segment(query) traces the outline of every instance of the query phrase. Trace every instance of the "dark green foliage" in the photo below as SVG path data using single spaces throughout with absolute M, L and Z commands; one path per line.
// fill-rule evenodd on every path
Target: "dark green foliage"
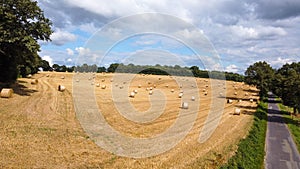
M 242 140 L 241 140 L 238 146 L 238 149 L 235 155 L 229 160 L 227 164 L 219 168 L 226 169 L 236 169 L 240 168 L 245 169 L 261 169 L 263 165 L 265 153 L 264 149 L 265 147 L 265 141 L 267 122 L 267 103 L 261 102 L 260 102 L 258 106 L 258 108 L 255 114 L 253 125 L 250 131 L 248 137 Z
M 107 68 L 107 72 L 115 72 L 117 69 L 119 65 L 118 63 L 114 63 L 112 64 Z
M 106 72 L 106 68 L 104 67 L 98 67 L 97 69 L 97 73 L 99 73 Z
M 139 73 L 145 74 L 149 74 L 162 75 L 170 75 L 168 73 L 160 69 L 154 68 L 148 68 L 143 70 Z
M 282 100 L 285 106 L 286 105 L 294 108 L 294 113 L 296 113 L 300 112 L 300 62 L 296 63 L 288 64 L 286 64 L 276 71 L 276 73 L 275 77 L 273 81 L 273 92 L 282 99 Z
M 262 62 L 257 62 L 252 65 L 250 65 L 247 69 L 245 73 L 245 82 L 250 85 L 255 85 L 260 91 L 260 96 L 263 97 L 267 96 L 268 91 L 270 91 L 272 84 L 272 83 L 274 76 L 275 71 L 274 70 L 269 64 L 264 61 Z
M 48 61 L 44 60 L 41 60 L 39 67 L 40 67 L 44 70 L 42 71 L 52 71 L 52 67 L 50 66 Z
M 90 65 L 89 65 L 85 63 L 86 64 L 82 64 L 84 65 L 74 67 L 74 70 L 77 72 L 97 72 L 98 68 L 96 64 Z
M 19 72 L 23 76 L 29 73 L 33 73 L 37 72 L 39 65 L 41 59 L 40 58 L 37 52 L 41 49 L 37 41 L 40 40 L 50 40 L 50 35 L 52 32 L 50 28 L 51 23 L 50 23 L 49 19 L 45 18 L 41 9 L 37 6 L 37 2 L 29 0 L 1 0 L 0 9 L 0 68 L 6 70 L 0 71 L 0 82 L 10 83 L 16 80 Z

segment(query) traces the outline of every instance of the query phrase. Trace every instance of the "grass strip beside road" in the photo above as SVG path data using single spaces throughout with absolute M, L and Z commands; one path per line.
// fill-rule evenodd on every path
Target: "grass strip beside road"
M 300 152 L 300 118 L 295 116 L 291 116 L 291 111 L 292 113 L 293 109 L 289 107 L 282 104 L 283 103 L 278 103 L 280 110 L 283 115 L 284 120 L 288 127 L 290 131 L 297 146 L 298 151 Z
M 265 141 L 267 125 L 267 117 L 268 103 L 266 102 L 261 101 L 258 105 L 258 107 L 254 115 L 255 115 L 253 124 L 249 132 L 248 136 L 244 139 L 242 139 L 238 145 L 238 149 L 235 155 L 229 159 L 228 163 L 221 167 L 219 168 L 224 169 L 246 168 L 253 169 L 260 169 L 262 168 L 264 163 L 265 149 Z

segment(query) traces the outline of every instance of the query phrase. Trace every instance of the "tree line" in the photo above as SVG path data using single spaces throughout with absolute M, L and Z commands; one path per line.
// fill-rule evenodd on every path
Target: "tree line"
M 182 67 L 178 65 L 171 66 L 165 65 L 163 66 L 158 64 L 154 65 L 140 65 L 128 64 L 128 65 L 116 63 L 112 63 L 108 68 L 102 67 L 97 67 L 97 65 L 90 65 L 84 64 L 80 66 L 76 66 L 73 70 L 77 72 L 98 72 L 96 73 L 104 72 L 108 72 L 115 73 L 113 72 L 124 73 L 132 73 L 147 74 L 164 75 L 185 76 L 192 76 L 202 78 L 224 79 L 229 80 L 241 82 L 244 81 L 244 76 L 239 74 L 230 72 L 214 71 L 200 70 L 199 67 L 195 66 L 187 67 Z M 59 69 L 53 69 L 56 71 Z
M 257 86 L 260 91 L 260 97 L 267 97 L 270 90 L 276 95 L 282 99 L 283 103 L 288 106 L 293 107 L 295 113 L 300 113 L 300 62 L 296 63 L 295 62 L 290 64 L 288 63 L 284 64 L 281 68 L 277 69 L 273 69 L 266 61 L 260 61 L 262 62 L 257 62 L 252 65 L 248 67 L 245 73 L 245 82 L 248 84 Z

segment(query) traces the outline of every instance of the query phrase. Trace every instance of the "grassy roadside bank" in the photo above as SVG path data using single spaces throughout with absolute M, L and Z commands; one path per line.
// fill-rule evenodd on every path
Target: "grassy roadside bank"
M 289 107 L 282 104 L 283 103 L 278 103 L 278 105 L 282 114 L 283 114 L 284 120 L 288 127 L 290 131 L 297 146 L 298 151 L 300 152 L 300 119 L 299 117 L 291 116 L 290 112 L 291 113 L 293 111 L 292 108 Z
M 254 115 L 255 115 L 253 124 L 249 132 L 249 135 L 238 144 L 238 149 L 235 155 L 230 159 L 229 159 L 228 163 L 223 166 L 219 167 L 222 169 L 246 168 L 253 169 L 261 169 L 263 165 L 265 153 L 265 141 L 267 125 L 267 116 L 268 104 L 265 102 L 260 102 L 256 111 Z

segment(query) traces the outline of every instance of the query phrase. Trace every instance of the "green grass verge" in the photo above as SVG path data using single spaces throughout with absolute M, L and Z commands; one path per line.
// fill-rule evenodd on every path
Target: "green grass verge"
M 236 169 L 240 168 L 247 169 L 261 169 L 263 166 L 264 159 L 265 153 L 265 141 L 267 125 L 267 114 L 268 104 L 265 102 L 260 102 L 256 111 L 254 115 L 255 115 L 253 124 L 250 130 L 248 135 L 245 139 L 241 140 L 239 144 L 238 145 L 238 149 L 236 153 L 233 157 L 229 159 L 228 163 L 220 167 L 222 169 Z
M 290 131 L 297 146 L 299 153 L 300 151 L 300 130 L 299 123 L 300 119 L 294 116 L 292 117 L 289 113 L 293 111 L 293 109 L 289 107 L 284 105 L 281 103 L 278 104 L 278 105 L 283 115 L 285 123 L 286 123 Z

